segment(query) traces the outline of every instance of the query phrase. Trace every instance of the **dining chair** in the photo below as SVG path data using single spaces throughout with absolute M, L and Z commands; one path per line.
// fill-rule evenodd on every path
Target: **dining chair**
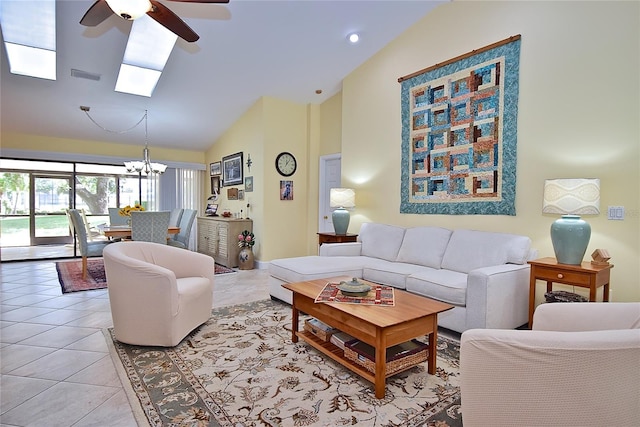
M 170 220 L 169 225 L 172 226 L 178 227 L 183 214 L 183 209 L 181 208 L 176 208 L 171 211 Z
M 119 215 L 120 208 L 108 208 L 110 226 L 121 226 L 128 225 L 128 217 Z
M 101 224 L 95 227 L 91 226 L 88 220 L 84 209 L 77 209 L 81 217 L 82 222 L 81 223 L 85 229 L 87 236 L 87 240 L 91 242 L 97 240 L 103 241 L 104 240 L 108 240 L 101 231 L 100 228 L 106 224 Z M 75 232 L 75 227 L 71 219 L 69 212 L 70 209 L 65 209 L 66 215 L 69 222 L 70 229 L 72 236 Z
M 87 276 L 87 257 L 102 256 L 103 249 L 111 242 L 107 240 L 101 241 L 90 241 L 88 235 L 82 215 L 79 209 L 69 209 L 67 212 L 71 221 L 71 223 L 75 232 L 79 251 L 82 258 L 82 276 L 85 280 Z
M 171 211 L 135 211 L 131 213 L 131 239 L 135 241 L 144 241 L 153 242 L 167 245 L 168 230 Z
M 188 249 L 189 245 L 189 240 L 193 223 L 196 217 L 197 211 L 192 209 L 184 209 L 182 215 L 179 225 L 181 231 L 167 241 L 169 245 L 181 248 Z

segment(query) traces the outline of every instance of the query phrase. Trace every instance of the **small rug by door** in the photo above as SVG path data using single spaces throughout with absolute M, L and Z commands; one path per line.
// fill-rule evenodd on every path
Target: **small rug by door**
M 56 262 L 56 267 L 60 284 L 62 288 L 62 292 L 66 293 L 99 289 L 103 289 L 107 287 L 105 272 L 102 258 L 87 259 L 87 278 L 83 280 L 82 273 L 82 261 L 78 260 L 61 262 Z
M 355 425 L 370 426 L 461 426 L 459 379 L 459 343 L 442 337 L 438 339 L 436 375 L 428 375 L 425 363 L 387 379 L 386 396 L 376 400 L 372 384 L 358 376 L 301 341 L 294 344 L 291 340 L 291 307 L 276 301 L 267 300 L 215 309 L 211 318 L 176 347 L 170 348 L 133 346 L 115 341 L 112 328 L 104 331 L 114 362 L 140 425 L 165 426 L 337 426 Z
M 87 263 L 88 269 L 87 279 L 82 279 L 82 261 L 78 260 L 61 262 L 56 262 L 56 267 L 63 294 L 65 293 L 101 289 L 107 288 L 106 277 L 102 258 L 90 258 Z M 215 263 L 215 274 L 222 274 L 233 273 L 234 270 Z

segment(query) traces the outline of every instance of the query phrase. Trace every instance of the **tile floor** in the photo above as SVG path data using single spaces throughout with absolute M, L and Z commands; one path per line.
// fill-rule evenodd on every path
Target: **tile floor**
M 112 326 L 107 290 L 86 291 L 62 295 L 53 260 L 0 264 L 0 426 L 73 427 L 98 426 L 136 426 L 135 420 L 110 356 L 102 330 Z M 214 307 L 218 307 L 269 298 L 267 282 L 267 270 L 249 270 L 216 276 L 214 288 Z

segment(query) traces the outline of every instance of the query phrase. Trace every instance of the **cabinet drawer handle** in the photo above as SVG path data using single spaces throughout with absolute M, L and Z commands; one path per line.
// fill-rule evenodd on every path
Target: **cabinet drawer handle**
M 560 273 L 556 275 L 558 276 L 557 277 L 560 279 L 564 278 L 564 275 Z

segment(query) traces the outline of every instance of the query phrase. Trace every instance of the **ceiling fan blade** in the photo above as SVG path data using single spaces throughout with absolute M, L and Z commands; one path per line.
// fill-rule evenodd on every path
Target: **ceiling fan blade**
M 150 0 L 153 7 L 151 11 L 146 14 L 168 29 L 180 37 L 189 42 L 194 42 L 198 40 L 199 36 L 180 18 L 168 8 L 155 0 Z
M 97 0 L 87 11 L 84 15 L 80 21 L 81 25 L 93 27 L 98 25 L 111 16 L 114 13 L 105 0 Z
M 209 3 L 213 4 L 218 3 L 218 4 L 222 3 L 227 4 L 225 3 L 229 3 L 229 0 L 171 0 L 169 1 L 179 2 L 198 3 Z

